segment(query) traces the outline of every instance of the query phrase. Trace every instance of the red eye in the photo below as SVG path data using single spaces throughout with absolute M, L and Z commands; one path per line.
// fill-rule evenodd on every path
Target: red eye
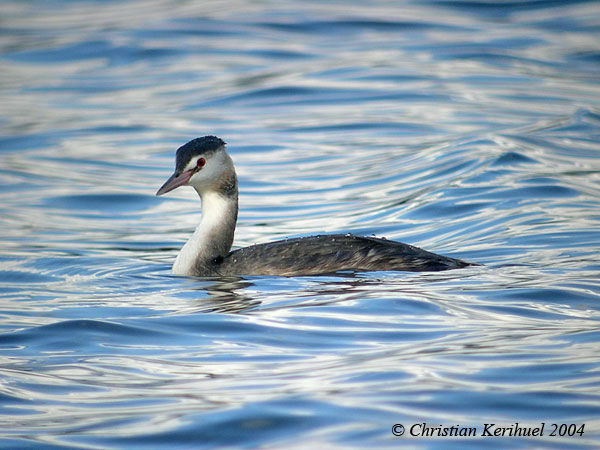
M 205 164 L 206 162 L 204 158 L 199 158 L 197 161 L 197 168 L 202 168 Z

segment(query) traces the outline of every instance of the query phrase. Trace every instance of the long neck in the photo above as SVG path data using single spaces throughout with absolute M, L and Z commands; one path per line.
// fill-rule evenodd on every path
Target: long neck
M 214 268 L 215 260 L 228 254 L 232 246 L 238 211 L 238 192 L 236 175 L 232 168 L 224 177 L 221 182 L 212 189 L 201 191 L 197 189 L 202 201 L 202 218 L 194 233 L 181 250 L 173 264 L 172 273 L 176 275 L 209 275 Z

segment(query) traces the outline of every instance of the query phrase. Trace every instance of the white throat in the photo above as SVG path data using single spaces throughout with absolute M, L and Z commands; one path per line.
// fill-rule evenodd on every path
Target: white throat
M 185 244 L 176 258 L 172 268 L 172 273 L 176 275 L 191 276 L 197 275 L 202 272 L 202 268 L 208 266 L 216 258 L 227 255 L 232 246 L 237 217 L 237 189 L 234 197 L 224 195 L 216 191 L 198 192 L 202 201 L 202 217 L 200 222 L 190 239 Z

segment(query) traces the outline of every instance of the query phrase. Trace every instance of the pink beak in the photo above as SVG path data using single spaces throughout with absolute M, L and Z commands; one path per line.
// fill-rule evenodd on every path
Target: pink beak
M 192 169 L 178 175 L 177 173 L 174 173 L 160 188 L 156 193 L 157 197 L 171 191 L 183 185 L 187 184 L 192 175 L 196 172 Z

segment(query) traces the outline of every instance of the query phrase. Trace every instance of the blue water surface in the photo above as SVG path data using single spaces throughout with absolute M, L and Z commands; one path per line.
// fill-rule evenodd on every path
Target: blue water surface
M 0 8 L 0 448 L 395 448 L 405 445 L 420 448 L 598 448 L 600 438 L 600 1 L 461 1 L 228 2 L 8 0 Z M 193 137 L 215 133 L 227 141 L 240 181 L 240 212 L 234 247 L 289 237 L 332 232 L 383 236 L 483 265 L 439 273 L 380 272 L 301 277 L 258 277 L 199 279 L 171 276 L 170 265 L 200 218 L 200 203 L 192 189 L 183 188 L 159 199 L 153 194 L 172 172 L 174 150 Z M 542 436 L 481 436 L 485 425 L 500 427 L 545 427 Z M 428 428 L 476 427 L 477 436 L 430 436 L 409 431 Z M 575 424 L 579 431 L 551 436 L 552 424 Z M 395 437 L 393 425 L 402 424 L 407 432 Z

